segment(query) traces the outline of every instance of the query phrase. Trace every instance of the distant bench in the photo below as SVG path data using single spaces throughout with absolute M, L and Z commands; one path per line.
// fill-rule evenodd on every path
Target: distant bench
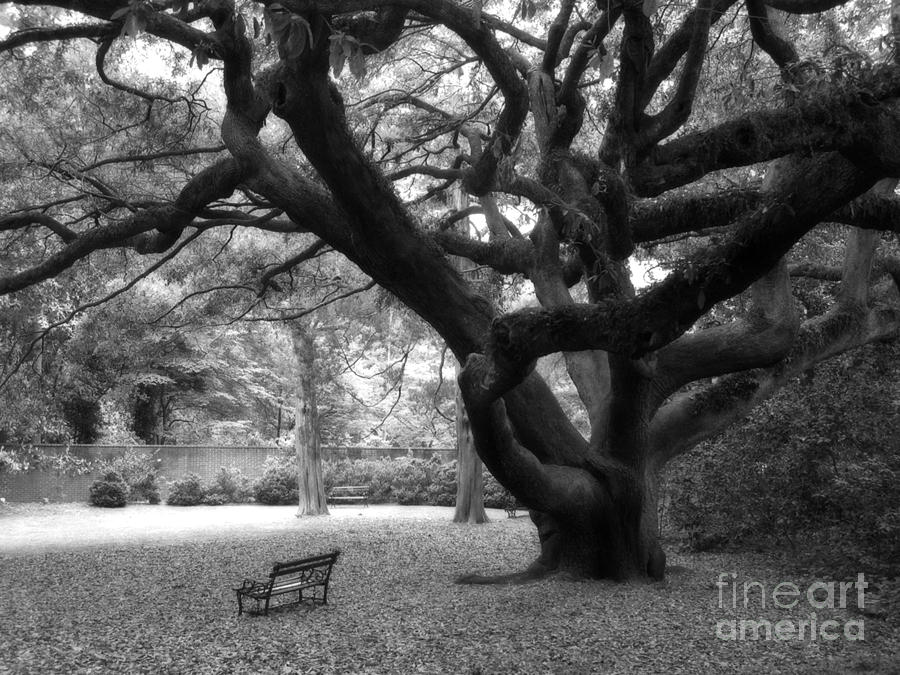
M 334 503 L 361 502 L 367 507 L 369 503 L 369 498 L 370 486 L 366 485 L 359 485 L 355 486 L 338 486 L 331 488 L 328 494 L 328 503 Z
M 516 497 L 509 495 L 504 501 L 503 507 L 507 514 L 508 518 L 513 518 L 517 517 L 517 510 L 528 510 Z
M 239 616 L 244 612 L 244 600 L 255 600 L 254 609 L 248 609 L 246 613 L 255 615 L 268 614 L 271 597 L 297 593 L 297 600 L 282 601 L 279 605 L 298 604 L 308 601 L 311 605 L 327 604 L 328 585 L 332 568 L 340 552 L 335 550 L 330 553 L 307 558 L 275 563 L 267 581 L 257 581 L 250 579 L 245 579 L 241 587 L 235 589 L 239 608 Z M 323 589 L 320 596 L 317 588 Z

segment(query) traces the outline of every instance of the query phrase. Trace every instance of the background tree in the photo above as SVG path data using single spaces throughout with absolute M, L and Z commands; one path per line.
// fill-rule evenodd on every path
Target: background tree
M 298 366 L 297 399 L 295 418 L 296 449 L 298 465 L 298 476 L 300 509 L 297 515 L 328 515 L 328 510 L 322 473 L 322 460 L 316 390 L 315 350 L 314 341 L 308 330 L 302 325 L 295 323 L 292 327 L 292 337 Z
M 97 134 L 45 133 L 39 157 L 18 140 L 29 131 L 22 124 L 2 154 L 24 188 L 6 201 L 0 225 L 7 253 L 0 294 L 17 293 L 52 278 L 65 286 L 72 269 L 121 249 L 137 271 L 175 256 L 195 238 L 224 226 L 280 232 L 290 239 L 312 233 L 432 326 L 463 366 L 459 381 L 479 455 L 496 478 L 529 508 L 539 534 L 541 554 L 523 575 L 500 579 L 533 579 L 560 569 L 596 577 L 661 576 L 665 566 L 656 523 L 659 475 L 668 461 L 725 428 L 790 380 L 830 356 L 899 333 L 898 264 L 891 252 L 875 267 L 878 231 L 895 231 L 897 204 L 883 180 L 897 175 L 899 68 L 846 57 L 866 47 L 832 56 L 815 40 L 791 41 L 792 26 L 776 27 L 771 11 L 818 16 L 838 27 L 865 4 L 798 0 L 699 0 L 693 8 L 638 0 L 607 2 L 430 3 L 421 0 L 251 3 L 238 7 L 227 0 L 170 4 L 57 1 L 44 11 L 13 3 L 20 30 L 0 43 L 5 69 L 23 81 L 34 72 L 58 86 L 3 100 L 16 119 L 52 130 L 58 92 L 75 93 L 63 67 L 49 74 L 39 43 L 49 43 L 73 70 L 92 52 L 98 77 L 79 67 L 76 80 L 86 94 L 64 114 L 89 120 Z M 805 318 L 795 311 L 786 256 L 820 222 L 840 222 L 860 228 L 848 234 L 838 290 L 823 313 Z M 509 310 L 496 306 L 447 262 L 448 253 L 530 281 L 540 307 Z M 658 283 L 636 292 L 628 270 L 635 248 L 692 234 L 700 237 Z M 458 184 L 472 197 L 467 209 L 482 209 L 487 195 L 501 211 L 490 237 L 467 238 L 442 227 L 447 191 Z M 580 432 L 534 366 L 539 357 L 561 352 L 588 419 L 587 434 Z M 762 89 L 735 113 L 692 115 L 729 80 Z M 127 60 L 146 49 L 175 55 L 162 81 Z M 714 307 L 738 297 L 747 310 L 722 326 L 697 324 Z M 222 68 L 198 84 L 184 73 L 186 52 L 194 65 Z M 739 77 L 745 62 L 772 64 L 751 80 Z M 55 193 L 33 200 L 48 175 L 56 180 Z M 136 177 L 110 167 L 157 165 Z M 459 144 L 469 129 L 477 129 L 481 144 Z M 222 144 L 205 144 L 215 125 Z M 885 11 L 880 34 L 889 35 Z

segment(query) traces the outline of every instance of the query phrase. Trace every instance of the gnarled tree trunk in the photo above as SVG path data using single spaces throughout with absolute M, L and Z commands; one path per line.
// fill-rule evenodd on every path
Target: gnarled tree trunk
M 630 219 L 632 186 L 651 197 L 688 180 L 690 166 L 655 155 L 643 163 L 637 146 L 664 138 L 684 106 L 671 108 L 672 118 L 637 136 L 646 102 L 633 90 L 620 90 L 616 122 L 596 159 L 579 157 L 568 147 L 580 127 L 585 105 L 576 88 L 561 91 L 547 68 L 499 69 L 507 107 L 485 153 L 473 153 L 462 183 L 477 197 L 490 193 L 497 173 L 497 157 L 510 152 L 508 139 L 520 131 L 530 105 L 541 155 L 537 196 L 547 214 L 529 238 L 511 236 L 487 244 L 446 233 L 427 235 L 352 138 L 339 94 L 328 78 L 328 51 L 319 49 L 276 72 L 269 85 L 273 112 L 289 124 L 300 148 L 319 173 L 340 211 L 321 201 L 305 177 L 267 158 L 236 116 L 225 120 L 225 140 L 249 167 L 248 187 L 268 196 L 293 219 L 305 223 L 433 326 L 464 366 L 458 378 L 479 456 L 493 475 L 529 508 L 540 535 L 541 553 L 526 572 L 492 581 L 526 580 L 561 571 L 597 578 L 662 577 L 666 564 L 657 533 L 657 473 L 668 459 L 717 431 L 817 359 L 897 330 L 897 312 L 877 313 L 837 307 L 834 314 L 801 326 L 791 310 L 783 257 L 807 231 L 871 187 L 875 178 L 841 154 L 823 154 L 788 165 L 752 202 L 728 213 L 733 234 L 725 245 L 712 247 L 636 297 L 624 273 L 638 227 Z M 530 276 L 545 307 L 502 314 L 446 261 L 446 252 Z M 537 357 L 567 351 L 574 381 L 592 420 L 589 439 L 578 432 L 545 382 L 533 372 Z M 755 307 L 730 325 L 687 332 L 715 304 L 752 288 Z M 687 212 L 700 219 L 704 203 L 675 196 L 646 207 L 645 219 L 659 209 L 664 221 Z M 651 28 L 639 5 L 628 5 L 625 15 L 629 46 L 645 41 L 652 50 Z M 588 288 L 590 303 L 575 304 L 568 292 L 574 266 Z M 488 32 L 467 33 L 467 44 L 479 54 L 496 54 Z M 699 69 L 706 42 L 702 11 L 692 58 Z M 639 68 L 643 60 L 623 52 L 628 68 Z M 286 197 L 304 185 L 305 203 Z M 637 86 L 643 73 L 630 73 Z M 675 154 L 682 139 L 670 143 Z

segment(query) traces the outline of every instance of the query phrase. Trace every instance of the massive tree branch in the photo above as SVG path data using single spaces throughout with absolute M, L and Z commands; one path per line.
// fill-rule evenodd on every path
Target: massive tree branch
M 728 373 L 769 366 L 781 360 L 790 350 L 799 327 L 799 318 L 794 310 L 786 264 L 782 261 L 778 266 L 752 286 L 751 306 L 744 316 L 721 326 L 713 327 L 685 335 L 656 353 L 655 369 L 656 394 L 660 400 L 690 382 Z
M 505 407 L 500 401 L 484 403 L 471 395 L 480 385 L 468 379 L 477 372 L 471 360 L 481 358 L 473 355 L 460 374 L 460 388 L 465 401 L 477 447 L 485 465 L 500 482 L 511 490 L 531 509 L 561 517 L 576 515 L 588 504 L 602 500 L 598 484 L 586 470 L 557 465 L 541 463 L 534 454 L 526 450 L 517 442 L 507 419 Z
M 20 229 L 36 224 L 45 226 L 60 237 L 64 243 L 72 243 L 78 236 L 76 233 L 54 218 L 46 214 L 29 211 L 0 218 L 0 231 L 8 231 Z
M 868 85 L 852 92 L 836 91 L 830 95 L 804 101 L 784 110 L 753 113 L 723 123 L 708 130 L 687 135 L 654 149 L 646 160 L 632 171 L 630 176 L 636 190 L 641 196 L 653 196 L 697 179 L 713 171 L 771 160 L 797 151 L 834 150 L 843 152 L 864 167 L 890 175 L 900 172 L 900 133 L 900 110 L 895 97 L 900 96 L 900 69 L 889 68 Z
M 757 207 L 763 196 L 757 188 L 733 188 L 714 192 L 675 192 L 655 199 L 641 200 L 633 204 L 630 213 L 631 228 L 635 241 L 639 243 L 649 243 L 672 236 L 692 232 L 697 232 L 726 225 L 741 215 Z
M 0 277 L 0 295 L 13 292 L 53 277 L 94 252 L 102 249 L 116 247 L 129 247 L 141 253 L 156 253 L 164 251 L 176 242 L 183 231 L 206 206 L 217 199 L 229 196 L 235 189 L 241 177 L 236 161 L 225 159 L 200 172 L 186 184 L 174 202 L 140 211 L 117 223 L 91 229 L 72 238 L 66 235 L 66 244 L 62 249 L 30 268 Z
M 693 103 L 706 53 L 712 14 L 713 0 L 699 0 L 697 8 L 691 15 L 693 24 L 690 40 L 675 92 L 662 111 L 645 121 L 638 142 L 639 153 L 654 145 L 680 128 L 689 118 L 693 108 Z
M 702 11 L 709 12 L 709 25 L 713 25 L 739 0 L 714 0 L 713 4 L 707 9 L 701 10 L 699 6 L 688 13 L 681 25 L 672 34 L 656 51 L 647 69 L 645 89 L 642 93 L 642 107 L 646 108 L 662 83 L 673 73 L 681 59 L 693 44 L 696 22 L 704 20 L 699 16 Z
M 567 31 L 575 3 L 574 0 L 562 0 L 559 11 L 551 24 L 547 32 L 547 46 L 545 50 L 541 65 L 541 69 L 546 73 L 551 74 L 553 73 L 560 58 L 560 53 L 563 41 Z
M 635 241 L 639 243 L 652 243 L 666 238 L 688 233 L 702 234 L 711 229 L 724 227 L 746 212 L 758 207 L 763 197 L 762 192 L 752 187 L 734 188 L 713 192 L 678 191 L 657 198 L 637 201 L 632 205 L 630 215 L 631 227 Z M 900 201 L 894 195 L 870 191 L 824 217 L 822 222 L 835 222 L 870 230 L 900 232 Z
M 766 0 L 765 4 L 775 9 L 794 14 L 817 14 L 842 5 L 847 4 L 848 0 Z
M 491 376 L 499 383 L 508 383 L 517 379 L 505 370 L 518 368 L 521 376 L 536 357 L 558 351 L 589 349 L 603 349 L 635 358 L 665 346 L 681 335 L 716 302 L 736 295 L 774 266 L 796 241 L 827 214 L 869 188 L 875 181 L 874 177 L 861 173 L 839 156 L 834 155 L 798 165 L 779 185 L 779 192 L 770 196 L 764 205 L 740 220 L 730 241 L 723 245 L 709 249 L 693 261 L 633 300 L 604 302 L 588 306 L 579 305 L 548 310 L 523 310 L 495 320 L 492 330 L 492 351 L 498 356 L 497 367 L 503 374 Z
M 621 16 L 622 6 L 621 2 L 614 2 L 599 16 L 585 33 L 571 57 L 557 95 L 559 102 L 565 105 L 569 105 L 585 72 L 595 51 L 600 51 L 606 55 L 606 50 L 603 46 L 603 41 Z
M 629 167 L 635 163 L 636 137 L 639 131 L 644 107 L 643 94 L 645 90 L 647 69 L 653 56 L 654 48 L 653 28 L 643 10 L 643 3 L 633 0 L 625 0 L 623 10 L 624 26 L 620 50 L 620 65 L 615 97 L 615 107 L 599 153 L 601 161 L 608 166 L 618 166 L 621 160 Z
M 444 231 L 433 234 L 434 239 L 447 253 L 467 258 L 478 264 L 486 265 L 503 274 L 526 274 L 529 270 L 534 252 L 532 244 L 527 239 L 515 239 L 511 238 L 498 241 L 486 242 L 478 241 L 459 232 L 451 231 Z
M 76 38 L 100 38 L 114 36 L 118 31 L 116 27 L 106 23 L 99 24 L 93 23 L 65 26 L 40 27 L 24 29 L 13 33 L 4 40 L 0 41 L 0 53 L 22 46 L 39 42 L 44 42 L 68 40 Z
M 895 307 L 877 307 L 862 311 L 837 306 L 827 314 L 804 323 L 791 350 L 784 359 L 770 368 L 737 373 L 725 376 L 702 388 L 676 396 L 658 412 L 651 425 L 650 438 L 652 452 L 660 466 L 673 457 L 693 447 L 701 441 L 711 437 L 742 417 L 753 408 L 791 380 L 818 363 L 847 350 L 875 341 L 900 337 L 900 310 Z
M 609 420 L 609 367 L 605 353 L 587 351 L 563 352 L 568 373 L 588 414 L 592 438 L 600 438 L 605 433 Z M 574 303 L 565 280 L 564 270 L 560 262 L 558 237 L 548 218 L 544 217 L 540 220 L 531 237 L 534 244 L 533 265 L 528 276 L 534 284 L 535 292 L 542 307 L 547 308 L 570 306 Z
M 734 372 L 696 391 L 679 395 L 661 409 L 653 423 L 651 434 L 654 450 L 663 462 L 724 428 L 794 377 L 821 361 L 847 350 L 873 341 L 900 336 L 900 305 L 896 288 L 888 303 L 869 307 L 869 277 L 878 240 L 877 232 L 853 230 L 848 237 L 840 290 L 833 307 L 827 314 L 804 322 L 795 338 L 792 330 L 789 287 L 786 270 L 782 264 L 779 280 L 770 280 L 782 287 L 781 291 L 774 287 L 768 292 L 757 283 L 753 290 L 766 293 L 754 306 L 767 312 L 766 320 L 785 326 L 780 341 L 768 354 L 778 356 L 767 368 L 758 369 L 763 363 L 753 361 L 718 371 L 692 372 L 681 381 Z M 896 185 L 895 179 L 878 182 L 872 193 L 891 193 Z M 678 346 L 678 341 L 660 353 L 661 359 L 667 351 Z M 743 338 L 738 350 L 745 350 Z M 668 367 L 678 368 L 674 362 Z
M 774 31 L 769 23 L 768 10 L 764 0 L 745 0 L 752 35 L 754 40 L 773 60 L 782 69 L 798 61 L 798 55 L 793 45 Z

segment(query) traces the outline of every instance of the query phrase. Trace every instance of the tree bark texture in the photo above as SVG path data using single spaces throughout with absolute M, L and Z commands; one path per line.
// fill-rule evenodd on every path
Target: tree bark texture
M 476 449 L 464 401 L 458 389 L 455 397 L 457 452 L 457 493 L 453 521 L 458 523 L 477 524 L 487 523 L 488 519 L 484 505 L 484 497 L 482 463 Z M 460 188 L 454 191 L 455 208 L 460 211 L 464 209 L 468 201 L 466 196 Z M 477 135 L 468 134 L 467 138 L 474 153 L 480 153 L 480 142 Z M 464 236 L 468 240 L 469 218 L 462 218 L 458 226 Z M 468 263 L 461 258 L 452 258 L 455 269 L 462 271 Z M 491 205 L 490 198 L 482 198 L 482 204 L 486 201 Z M 490 284 L 483 284 L 487 291 L 490 292 Z
M 298 367 L 295 442 L 298 473 L 299 501 L 298 516 L 328 515 L 328 511 L 322 469 L 322 461 L 316 393 L 315 345 L 313 337 L 304 326 L 294 322 L 291 327 L 294 353 Z
M 457 465 L 457 494 L 453 521 L 458 523 L 481 524 L 489 522 L 484 505 L 482 462 L 477 453 L 467 413 L 461 395 L 457 392 L 456 401 Z

